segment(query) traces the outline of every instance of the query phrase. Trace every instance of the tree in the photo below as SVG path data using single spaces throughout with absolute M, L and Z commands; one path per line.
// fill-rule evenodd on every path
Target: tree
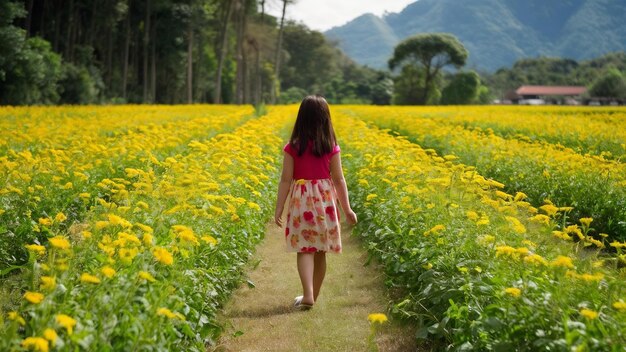
M 454 76 L 448 85 L 443 89 L 442 93 L 441 104 L 448 105 L 459 105 L 475 103 L 478 97 L 479 89 L 481 86 L 480 79 L 477 73 L 473 71 L 467 72 L 460 72 L 454 75 Z
M 436 83 L 436 79 L 442 68 L 448 65 L 452 65 L 458 68 L 464 66 L 468 56 L 468 52 L 463 45 L 457 38 L 450 34 L 442 33 L 428 33 L 415 35 L 403 41 L 395 47 L 393 56 L 388 63 L 391 70 L 405 63 L 409 64 L 422 68 L 424 76 L 421 92 L 421 96 L 416 102 L 420 104 L 426 104 L 429 98 L 439 88 L 433 83 Z
M 271 104 L 275 103 L 276 99 L 277 92 L 280 86 L 280 59 L 282 48 L 282 44 L 283 32 L 285 20 L 286 8 L 288 4 L 294 0 L 282 0 L 283 4 L 282 13 L 280 23 L 275 54 L 274 68 L 274 72 L 275 80 L 273 81 L 271 93 Z
M 622 98 L 626 98 L 626 82 L 620 71 L 616 69 L 609 69 L 605 74 L 598 78 L 593 84 L 590 90 L 591 96 L 595 97 L 614 98 L 618 99 Z
M 218 53 L 218 64 L 216 73 L 215 90 L 214 103 L 218 104 L 222 102 L 222 77 L 224 62 L 226 58 L 226 53 L 228 41 L 228 26 L 233 8 L 234 0 L 221 0 L 222 10 L 219 47 L 217 51 Z
M 26 39 L 26 31 L 12 25 L 13 19 L 25 16 L 25 12 L 15 3 L 11 2 L 0 2 L 0 54 L 0 94 L 0 105 L 37 104 L 53 104 L 59 101 L 58 83 L 62 75 L 61 60 L 60 56 L 52 51 L 50 43 L 38 37 L 33 37 Z

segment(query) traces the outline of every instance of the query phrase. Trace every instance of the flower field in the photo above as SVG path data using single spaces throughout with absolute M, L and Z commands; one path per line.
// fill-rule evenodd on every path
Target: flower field
M 414 108 L 402 107 L 334 106 L 332 110 L 351 198 L 360 221 L 353 233 L 361 238 L 371 257 L 382 263 L 393 302 L 391 312 L 418 326 L 418 338 L 429 338 L 437 349 L 478 350 L 622 351 L 626 343 L 626 170 L 624 166 L 626 111 L 618 109 L 475 107 Z M 263 234 L 273 206 L 283 147 L 298 107 L 270 107 L 267 116 L 255 117 L 251 107 L 221 106 L 49 107 L 45 108 L 0 108 L 0 350 L 158 350 L 205 350 L 222 332 L 214 316 L 241 280 L 241 270 Z
M 110 114 L 108 108 L 93 108 L 80 111 L 43 111 L 42 120 L 24 127 L 33 131 L 14 132 L 15 139 L 4 139 L 2 200 L 3 248 L 14 253 L 14 260 L 3 265 L 2 306 L 0 350 L 36 349 L 137 350 L 139 346 L 153 350 L 204 350 L 207 339 L 218 336 L 220 328 L 215 325 L 214 314 L 238 282 L 242 266 L 256 243 L 262 238 L 278 171 L 277 147 L 283 140 L 276 135 L 285 128 L 288 115 L 277 110 L 275 114 L 252 120 L 249 107 L 202 107 L 156 108 L 130 107 Z M 21 272 L 16 276 L 7 276 L 14 267 Z M 27 251 L 26 263 L 22 258 L 21 247 Z

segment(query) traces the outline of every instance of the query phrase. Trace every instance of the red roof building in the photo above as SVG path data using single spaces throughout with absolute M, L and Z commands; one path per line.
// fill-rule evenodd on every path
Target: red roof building
M 522 86 L 517 89 L 515 93 L 519 96 L 525 97 L 528 96 L 579 96 L 587 92 L 587 88 L 582 86 Z

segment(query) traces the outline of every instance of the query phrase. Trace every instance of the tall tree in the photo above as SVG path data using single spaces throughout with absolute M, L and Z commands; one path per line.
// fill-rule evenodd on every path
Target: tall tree
M 145 103 L 149 102 L 148 91 L 149 93 L 149 78 L 148 74 L 149 50 L 150 27 L 151 9 L 151 0 L 146 0 L 146 5 L 145 18 L 143 32 L 144 35 L 143 40 L 143 102 Z
M 272 104 L 276 103 L 276 95 L 277 91 L 280 87 L 280 60 L 282 48 L 282 41 L 286 10 L 288 3 L 292 3 L 292 0 L 282 0 L 283 5 L 282 9 L 282 13 L 280 23 L 278 34 L 274 63 L 274 79 L 272 83 L 271 96 L 270 94 Z
M 228 27 L 233 7 L 234 0 L 222 0 L 221 2 L 223 15 L 221 17 L 220 40 L 218 50 L 217 49 L 218 63 L 216 73 L 215 90 L 214 103 L 218 104 L 222 102 L 222 73 L 227 50 L 228 36 Z
M 235 102 L 242 105 L 244 101 L 246 65 L 244 46 L 247 17 L 247 0 L 236 0 L 236 19 L 237 17 L 236 26 L 236 53 L 235 51 L 237 65 L 236 72 L 236 81 L 235 88 L 236 92 L 235 97 Z
M 125 29 L 124 43 L 122 79 L 122 97 L 126 102 L 127 96 L 128 75 L 129 63 L 129 55 L 131 35 L 131 10 L 132 0 L 128 0 L 126 14 L 124 23 Z
M 462 67 L 465 63 L 468 57 L 468 53 L 464 46 L 455 36 L 445 33 L 429 33 L 415 35 L 403 41 L 395 47 L 393 56 L 388 63 L 391 70 L 406 62 L 407 63 L 420 66 L 424 69 L 424 87 L 421 99 L 421 104 L 426 104 L 429 96 L 429 91 L 438 88 L 433 86 L 433 82 L 444 66 L 453 65 L 458 68 Z

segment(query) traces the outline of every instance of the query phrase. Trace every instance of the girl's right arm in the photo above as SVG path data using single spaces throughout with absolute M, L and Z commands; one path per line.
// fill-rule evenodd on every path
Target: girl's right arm
M 292 156 L 285 152 L 284 154 L 283 165 L 280 183 L 279 184 L 277 199 L 275 213 L 275 222 L 278 226 L 282 226 L 282 215 L 284 207 L 289 191 L 293 177 L 294 161 Z
M 352 225 L 357 224 L 357 217 L 353 210 L 351 209 L 349 200 L 347 187 L 343 173 L 341 163 L 340 153 L 336 153 L 331 159 L 330 164 L 330 168 L 332 180 L 335 187 L 340 204 L 343 210 L 346 215 L 348 222 Z

